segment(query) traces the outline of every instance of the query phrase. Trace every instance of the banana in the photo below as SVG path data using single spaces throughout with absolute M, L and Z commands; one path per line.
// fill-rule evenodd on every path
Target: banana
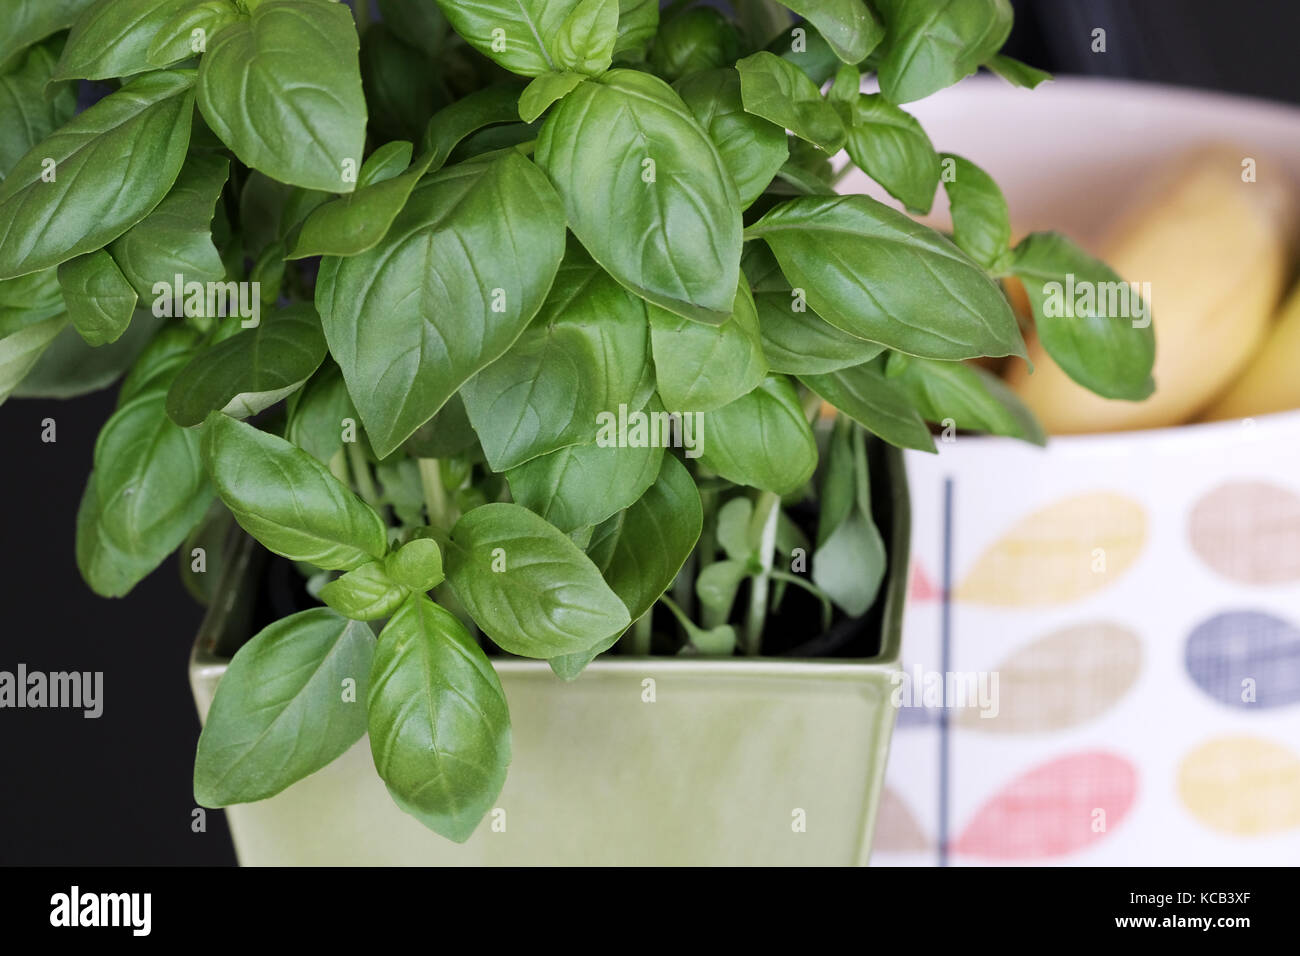
M 1143 403 L 1103 399 L 1076 384 L 1050 359 L 1037 341 L 1030 342 L 1031 375 L 1024 362 L 1013 362 L 1007 379 L 1051 434 L 1078 433 L 1172 426 L 1192 419 L 1239 375 L 1266 336 L 1268 325 L 1289 275 L 1289 245 L 1292 228 L 1293 186 L 1274 175 L 1249 183 L 1241 181 L 1242 151 L 1217 147 L 1192 154 L 1164 191 L 1131 212 L 1096 252 L 1126 280 L 1151 284 L 1151 311 L 1156 334 L 1155 393 Z M 1260 163 L 1265 170 L 1280 168 Z
M 1300 408 L 1300 284 L 1291 293 L 1271 331 L 1240 378 L 1210 408 L 1203 418 L 1209 421 L 1247 417 Z

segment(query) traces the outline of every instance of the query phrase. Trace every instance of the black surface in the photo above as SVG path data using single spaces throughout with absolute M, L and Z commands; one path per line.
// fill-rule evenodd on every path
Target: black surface
M 1300 34 L 1300 4 L 1290 0 L 1026 0 L 1013 0 L 1017 20 L 1006 52 L 1052 72 L 1116 76 L 1224 91 L 1300 103 L 1300 87 L 1295 68 L 1295 37 Z M 1093 53 L 1093 29 L 1106 30 L 1106 53 Z
M 0 710 L 0 863 L 85 864 L 232 863 L 234 859 L 221 812 L 207 812 L 207 833 L 192 833 L 190 777 L 198 726 L 186 678 L 186 661 L 201 613 L 180 584 L 170 561 L 123 600 L 98 599 L 82 584 L 73 560 L 74 522 L 97 431 L 112 409 L 114 389 L 73 401 L 12 400 L 0 407 L 0 497 L 5 511 L 0 533 L 0 596 L 3 600 L 0 670 L 12 670 L 19 661 L 39 670 L 103 670 L 105 685 L 105 715 L 89 721 L 76 712 Z M 1008 52 L 1048 70 L 1136 77 L 1300 102 L 1292 49 L 1300 27 L 1300 5 L 1276 0 L 1019 0 L 1017 25 Z M 59 439 L 53 445 L 40 442 L 41 418 L 56 418 Z M 1096 55 L 1089 50 L 1094 26 L 1107 29 L 1108 53 Z
M 103 671 L 103 716 L 86 720 L 79 711 L 0 709 L 0 864 L 218 864 L 235 862 L 222 812 L 207 810 L 207 832 L 192 832 L 192 760 L 199 727 L 187 680 L 187 659 L 202 611 L 184 589 L 171 559 L 123 599 L 100 599 L 83 584 L 74 562 L 75 519 L 99 427 L 112 411 L 115 388 L 75 400 L 13 399 L 0 406 L 0 494 L 5 512 L 0 534 L 1 670 L 13 672 L 20 661 L 33 671 Z M 41 421 L 48 416 L 56 421 L 56 442 L 41 442 Z

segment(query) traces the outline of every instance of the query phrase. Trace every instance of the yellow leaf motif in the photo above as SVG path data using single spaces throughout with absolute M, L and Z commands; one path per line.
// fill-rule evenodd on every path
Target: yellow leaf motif
M 1131 566 L 1141 551 L 1147 536 L 1147 518 L 1141 506 L 1131 499 L 1113 492 L 1095 492 L 1058 501 L 1022 519 L 981 555 L 956 590 L 957 600 L 999 606 L 1037 606 L 1078 600 L 1113 583 Z
M 1300 758 L 1286 747 L 1257 737 L 1236 736 L 1218 738 L 1207 742 L 1184 758 L 1179 769 L 1178 787 L 1181 800 L 1202 824 L 1219 831 L 1242 835 L 1253 835 L 1300 827 Z

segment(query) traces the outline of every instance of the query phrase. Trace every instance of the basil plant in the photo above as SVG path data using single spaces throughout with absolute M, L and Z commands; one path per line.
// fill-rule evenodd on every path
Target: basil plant
M 1008 0 L 736 0 L 734 11 L 646 0 L 385 0 L 352 6 L 323 0 L 2 0 L 0 63 L 0 396 L 69 396 L 117 383 L 117 405 L 100 433 L 78 518 L 75 555 L 86 583 L 102 596 L 123 596 L 178 548 L 187 584 L 209 601 L 232 523 L 301 571 L 307 608 L 272 622 L 234 652 L 198 744 L 195 797 L 211 808 L 268 797 L 324 766 L 368 733 L 376 769 L 400 807 L 446 838 L 467 840 L 500 792 L 511 756 L 509 713 L 489 652 L 544 660 L 569 680 L 599 654 L 761 655 L 783 602 L 803 600 L 808 634 L 873 608 L 888 558 L 870 508 L 871 443 L 933 450 L 929 422 L 1041 441 L 1035 421 L 993 376 L 965 359 L 1027 354 L 1001 281 L 1019 275 L 1034 289 L 1067 274 L 1116 278 L 1059 235 L 1030 235 L 1013 248 L 1006 204 L 994 182 L 968 159 L 939 153 L 905 106 L 983 67 L 1030 87 L 1045 75 L 998 54 L 1013 20 Z M 1039 315 L 1038 335 L 1076 380 L 1106 396 L 1137 398 L 1150 389 L 1150 330 Z M 856 166 L 916 215 L 928 212 L 942 183 L 955 228 L 947 237 L 867 195 L 836 195 L 836 178 Z

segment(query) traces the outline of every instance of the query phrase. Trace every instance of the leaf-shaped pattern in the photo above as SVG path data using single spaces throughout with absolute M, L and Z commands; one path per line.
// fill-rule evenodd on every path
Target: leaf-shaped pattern
M 1230 580 L 1249 585 L 1273 585 L 1300 581 L 1300 494 L 1289 488 L 1263 481 L 1231 481 L 1217 486 L 1198 499 L 1189 515 L 1189 533 L 1192 550 L 1214 570 Z
M 932 848 L 932 843 L 907 805 L 896 791 L 886 785 L 882 791 L 876 817 L 875 835 L 872 844 L 872 852 L 921 852 Z
M 1300 702 L 1300 628 L 1288 621 L 1263 611 L 1230 611 L 1217 614 L 1198 625 L 1187 638 L 1185 662 L 1189 676 L 1201 690 L 1218 702 L 1246 710 L 1287 706 Z
M 1177 784 L 1180 799 L 1198 821 L 1214 830 L 1228 834 L 1255 836 L 1300 827 L 1300 759 L 1294 751 L 1276 742 L 1253 736 L 1226 736 L 1209 740 L 1184 757 L 1179 766 Z
M 1079 600 L 1113 583 L 1129 569 L 1141 553 L 1147 538 L 1147 516 L 1141 505 L 1129 497 L 1110 491 L 1098 491 L 1061 499 L 1019 520 L 978 557 L 956 590 L 958 600 L 998 606 L 1037 606 Z
M 1038 860 L 1054 858 L 1081 851 L 1114 833 L 1133 806 L 1138 786 L 1137 770 L 1126 760 L 1109 752 L 1080 752 L 1048 761 L 1017 777 L 982 805 L 951 847 L 955 852 L 995 860 Z
M 956 721 L 961 727 L 994 733 L 1033 733 L 1066 729 L 1093 719 L 1117 703 L 1134 685 L 1141 669 L 1141 642 L 1134 633 L 1112 622 L 1098 621 L 1069 626 L 1044 636 L 1019 649 L 998 664 L 997 708 L 986 716 L 977 708 L 963 708 L 957 712 Z

